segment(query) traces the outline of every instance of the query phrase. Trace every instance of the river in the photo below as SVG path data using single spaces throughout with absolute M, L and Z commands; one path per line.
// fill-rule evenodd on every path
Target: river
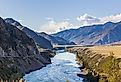
M 68 80 L 70 82 L 83 82 L 82 80 L 84 79 L 79 77 L 78 78 L 77 73 L 80 73 L 80 69 L 79 69 L 77 64 L 76 63 L 75 58 L 75 54 L 67 52 L 62 51 L 58 51 L 56 54 L 56 56 L 55 56 L 51 59 L 52 63 L 52 64 L 47 65 L 47 66 L 42 68 L 42 69 L 35 71 L 25 75 L 24 78 L 26 81 L 27 82 L 66 82 Z

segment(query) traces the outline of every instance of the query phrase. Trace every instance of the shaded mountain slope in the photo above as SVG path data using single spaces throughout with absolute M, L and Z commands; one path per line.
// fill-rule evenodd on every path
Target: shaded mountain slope
M 49 63 L 50 63 L 50 58 L 47 56 L 45 56 L 50 54 L 48 53 L 39 53 L 39 52 L 32 38 L 29 38 L 24 32 L 20 30 L 16 27 L 7 23 L 1 18 L 0 19 L 0 79 L 13 79 L 11 80 L 19 79 L 23 76 L 22 75 L 29 72 L 40 68 L 44 66 Z M 46 54 L 47 55 L 42 55 L 42 54 Z
M 100 45 L 107 44 L 119 41 L 121 40 L 121 35 L 120 37 L 121 33 L 121 22 L 116 23 L 110 22 L 106 22 L 108 23 L 97 25 L 87 26 L 81 27 L 77 29 L 71 29 L 62 31 L 55 34 L 53 34 L 53 36 L 58 37 L 64 38 L 64 39 L 68 41 L 75 42 L 76 44 L 89 45 Z
M 51 41 L 49 41 L 43 37 L 42 36 L 38 36 L 38 34 L 32 30 L 28 28 L 23 26 L 18 22 L 11 18 L 7 18 L 5 19 L 6 23 L 7 23 L 11 24 L 15 26 L 24 32 L 31 38 L 34 40 L 39 47 L 47 49 L 52 49 L 53 48 L 50 42 Z
M 60 37 L 55 37 L 51 35 L 44 33 L 46 32 L 42 32 L 37 34 L 46 38 L 48 40 L 54 45 L 58 44 L 59 45 L 70 45 L 75 43 L 69 43 L 71 42 L 67 41 L 64 39 Z

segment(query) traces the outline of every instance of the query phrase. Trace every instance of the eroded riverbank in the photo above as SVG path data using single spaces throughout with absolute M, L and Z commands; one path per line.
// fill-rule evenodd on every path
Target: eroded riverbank
M 70 48 L 66 50 L 69 51 L 69 52 L 77 54 L 77 61 L 81 63 L 83 62 L 84 66 L 84 69 L 85 67 L 88 71 L 88 74 L 86 78 L 88 81 L 86 82 L 121 82 L 121 58 L 117 58 L 114 56 L 112 55 L 116 55 L 113 52 L 109 54 L 111 55 L 105 55 L 97 53 L 96 53 L 92 51 L 88 48 L 77 47 L 75 48 Z

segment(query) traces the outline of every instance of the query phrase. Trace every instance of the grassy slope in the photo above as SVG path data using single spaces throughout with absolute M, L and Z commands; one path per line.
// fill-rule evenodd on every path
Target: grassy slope
M 81 60 L 83 61 L 86 68 L 90 70 L 90 73 L 91 71 L 93 75 L 95 73 L 96 76 L 98 74 L 100 78 L 99 77 L 99 82 L 121 82 L 121 64 L 120 66 L 121 60 L 121 54 L 120 50 L 121 52 L 121 47 L 119 46 L 96 46 L 92 47 L 84 47 L 70 48 L 69 51 L 76 53 L 77 53 L 78 57 L 77 55 L 78 61 Z M 95 81 L 91 81 L 89 82 L 93 82 Z

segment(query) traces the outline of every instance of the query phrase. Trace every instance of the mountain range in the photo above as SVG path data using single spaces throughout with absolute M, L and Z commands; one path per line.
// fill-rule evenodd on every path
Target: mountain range
M 42 36 L 48 40 L 54 45 L 74 45 L 76 43 L 70 42 L 60 37 L 55 37 L 57 36 L 50 35 L 44 32 L 38 33 L 39 36 Z
M 37 33 L 30 29 L 26 27 L 21 25 L 20 23 L 15 20 L 11 18 L 7 18 L 6 17 L 5 22 L 15 26 L 24 32 L 31 38 L 33 39 L 40 48 L 48 49 L 52 49 L 53 47 L 51 43 L 49 42 L 51 41 L 49 41 L 43 37 L 38 35 Z
M 80 27 L 77 29 L 70 29 L 58 32 L 59 33 L 52 34 L 50 35 L 44 32 L 38 33 L 32 30 L 27 27 L 25 27 L 15 20 L 11 18 L 7 18 L 5 19 L 6 23 L 7 23 L 11 24 L 17 27 L 21 30 L 25 32 L 30 38 L 34 38 L 33 39 L 36 43 L 38 45 L 43 48 L 53 49 L 52 48 L 53 46 L 51 45 L 69 45 L 73 44 L 74 46 L 74 44 L 85 45 L 103 45 L 113 43 L 120 41 L 121 41 L 121 22 L 113 23 L 114 22 L 109 22 L 102 24 L 86 26 Z
M 72 42 L 66 41 L 66 40 L 60 37 L 55 37 L 44 32 L 38 33 L 30 29 L 29 28 L 22 25 L 17 21 L 12 18 L 7 18 L 6 17 L 5 22 L 15 26 L 26 33 L 29 37 L 33 39 L 39 47 L 47 49 L 52 49 L 54 44 L 55 46 L 56 44 L 59 45 L 66 45 L 75 44 Z
M 68 41 L 73 42 L 77 44 L 84 45 L 100 45 L 109 44 L 115 42 L 121 41 L 121 22 L 114 23 L 112 22 L 108 22 L 104 24 L 93 25 L 89 26 L 84 26 L 77 29 L 72 29 L 66 30 L 53 34 L 52 35 L 56 37 L 60 37 Z

